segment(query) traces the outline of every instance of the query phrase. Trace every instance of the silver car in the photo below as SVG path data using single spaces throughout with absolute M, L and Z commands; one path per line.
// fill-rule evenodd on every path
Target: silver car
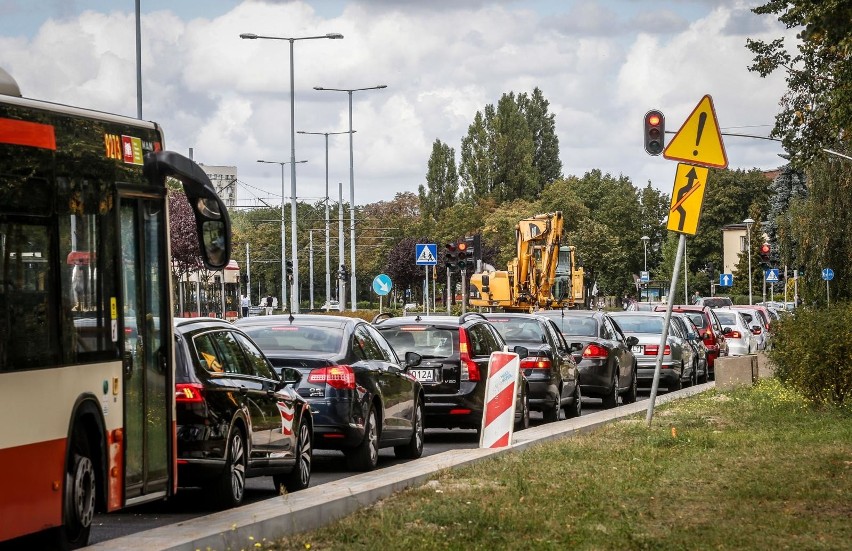
M 723 328 L 723 333 L 729 345 L 729 355 L 734 356 L 746 355 L 756 353 L 758 346 L 757 340 L 752 329 L 744 317 L 742 312 L 728 308 L 717 308 L 715 312 Z
M 665 316 L 664 312 L 643 312 L 624 311 L 610 313 L 611 318 L 619 325 L 625 335 L 637 337 L 638 343 L 631 347 L 637 361 L 638 368 L 637 372 L 640 385 L 648 387 L 652 384 Z M 690 384 L 692 372 L 697 371 L 697 356 L 687 341 L 687 335 L 670 319 L 667 339 L 662 360 L 660 380 L 660 386 L 672 391 L 681 389 L 685 383 Z
M 752 333 L 755 337 L 756 343 L 756 350 L 766 350 L 768 346 L 769 335 L 764 326 L 765 324 L 762 313 L 755 309 L 750 309 L 745 306 L 737 306 L 735 310 L 741 313 Z

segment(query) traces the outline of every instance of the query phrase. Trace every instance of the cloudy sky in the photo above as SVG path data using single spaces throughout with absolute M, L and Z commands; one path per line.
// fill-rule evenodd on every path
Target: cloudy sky
M 677 164 L 645 153 L 641 137 L 643 114 L 653 107 L 665 112 L 667 130 L 677 130 L 705 94 L 712 96 L 721 131 L 767 136 L 785 86 L 782 77 L 763 79 L 747 70 L 751 57 L 745 38 L 774 38 L 786 32 L 771 16 L 756 16 L 748 9 L 763 2 L 751 0 L 277 0 L 141 0 L 143 117 L 163 125 L 167 148 L 187 154 L 191 147 L 196 161 L 209 165 L 237 166 L 241 205 L 281 201 L 281 168 L 257 160 L 290 161 L 290 91 L 289 42 L 239 39 L 242 32 L 288 38 L 343 33 L 345 39 L 295 41 L 295 129 L 310 132 L 341 132 L 349 129 L 348 95 L 344 92 L 316 91 L 315 86 L 346 89 L 384 85 L 388 88 L 353 93 L 355 203 L 391 200 L 398 191 L 415 191 L 423 182 L 432 145 L 437 138 L 453 147 L 459 160 L 460 144 L 476 112 L 498 101 L 502 93 L 542 90 L 555 116 L 564 175 L 580 175 L 592 169 L 629 177 L 640 188 L 648 182 L 670 194 Z M 0 65 L 16 78 L 24 96 L 133 116 L 136 112 L 135 0 L 0 0 Z M 296 134 L 297 170 L 297 198 L 314 203 L 325 195 L 325 137 Z M 782 164 L 778 142 L 726 136 L 725 145 L 731 168 L 774 168 Z M 330 196 L 335 200 L 342 181 L 345 202 L 349 199 L 349 136 L 332 134 L 328 139 Z M 285 190 L 289 199 L 290 173 L 287 166 Z

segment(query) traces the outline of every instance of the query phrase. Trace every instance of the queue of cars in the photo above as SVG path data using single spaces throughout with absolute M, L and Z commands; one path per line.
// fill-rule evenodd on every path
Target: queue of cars
M 653 311 L 541 311 L 530 314 L 470 312 L 458 317 L 443 315 L 377 316 L 372 323 L 352 317 L 303 314 L 247 317 L 232 323 L 212 318 L 175 319 L 177 446 L 180 485 L 203 487 L 220 507 L 235 507 L 242 502 L 247 477 L 270 475 L 279 491 L 297 491 L 310 485 L 313 449 L 341 450 L 350 469 L 367 471 L 376 467 L 380 448 L 392 447 L 398 458 L 419 458 L 423 452 L 425 427 L 480 429 L 485 411 L 485 388 L 491 353 L 512 350 L 521 358 L 513 413 L 515 431 L 529 427 L 530 410 L 542 412 L 545 423 L 581 415 L 583 397 L 600 397 L 605 408 L 637 401 L 637 386 L 652 383 L 658 355 L 662 352 L 661 385 L 671 391 L 712 379 L 715 359 L 730 354 L 748 354 L 760 349 L 771 319 L 763 307 L 674 305 L 663 350 L 659 349 L 665 318 L 664 305 L 654 305 Z

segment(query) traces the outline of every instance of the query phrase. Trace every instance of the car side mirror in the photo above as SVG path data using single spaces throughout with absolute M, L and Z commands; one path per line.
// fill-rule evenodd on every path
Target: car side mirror
M 529 355 L 529 349 L 523 346 L 517 345 L 512 349 L 512 353 L 513 352 L 519 356 L 519 359 L 523 359 L 528 357 Z
M 636 336 L 630 335 L 632 336 L 627 337 L 625 341 L 627 345 L 627 346 L 632 347 L 638 344 L 639 340 Z
M 732 329 L 729 327 L 724 327 L 722 331 L 723 335 L 727 336 L 728 335 L 732 332 Z
M 405 359 L 404 357 L 405 364 L 404 369 L 419 366 L 422 360 L 422 356 L 418 353 L 411 351 L 405 352 Z
M 752 333 L 756 335 L 760 335 L 762 332 L 762 330 L 760 326 L 752 326 Z
M 300 381 L 302 377 L 301 373 L 298 370 L 290 368 L 282 368 L 279 377 L 281 381 L 285 386 L 288 385 L 295 387 Z

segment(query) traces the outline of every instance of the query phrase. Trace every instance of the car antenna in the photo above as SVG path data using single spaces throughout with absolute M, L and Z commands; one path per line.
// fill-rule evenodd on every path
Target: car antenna
M 294 320 L 295 319 L 292 313 L 292 311 L 289 315 L 288 319 L 291 324 Z
M 418 313 L 415 318 L 415 321 L 418 322 L 422 321 L 420 314 Z

